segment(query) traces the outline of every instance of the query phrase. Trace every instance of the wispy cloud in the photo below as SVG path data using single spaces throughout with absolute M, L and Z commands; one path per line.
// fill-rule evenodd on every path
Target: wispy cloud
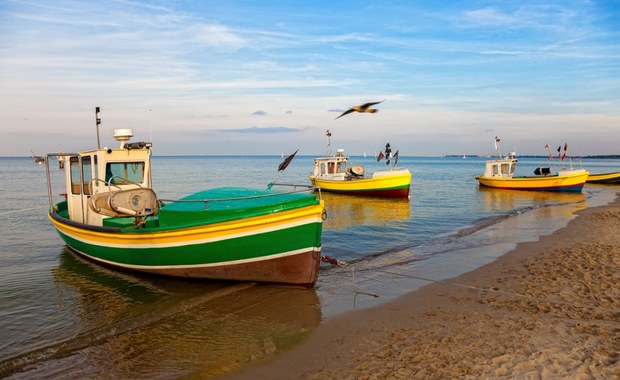
M 143 110 L 152 107 L 153 130 L 223 131 L 232 140 L 241 137 L 258 140 L 255 134 L 281 133 L 282 139 L 309 138 L 308 124 L 320 131 L 334 121 L 330 113 L 343 112 L 341 107 L 360 99 L 390 98 L 378 118 L 360 118 L 354 133 L 373 138 L 379 121 L 383 135 L 421 128 L 433 133 L 463 134 L 457 120 L 468 120 L 473 125 L 493 125 L 501 113 L 532 115 L 532 119 L 511 116 L 512 123 L 527 132 L 541 115 L 557 117 L 557 125 L 572 112 L 592 116 L 592 129 L 605 130 L 618 117 L 620 85 L 620 40 L 610 4 L 582 1 L 539 1 L 467 3 L 382 3 L 380 8 L 346 1 L 320 4 L 229 2 L 149 2 L 140 0 L 35 2 L 28 0 L 9 0 L 0 5 L 0 97 L 4 106 L 0 116 L 0 132 L 29 120 L 29 128 L 56 128 L 76 132 L 92 120 L 91 107 L 105 104 L 106 122 L 145 124 Z M 9 135 L 0 142 L 0 152 L 15 152 Z M 246 127 L 268 119 L 274 127 Z M 344 134 L 354 130 L 346 123 L 338 123 Z M 411 116 L 420 110 L 429 111 L 423 115 Z
M 262 127 L 252 126 L 254 127 L 244 128 L 222 129 L 217 130 L 218 132 L 231 133 L 256 134 L 271 134 L 290 133 L 294 133 L 302 131 L 298 128 L 282 127 Z
M 492 50 L 488 51 L 481 51 L 480 54 L 485 55 L 520 55 L 524 53 L 520 51 L 509 51 L 495 50 Z

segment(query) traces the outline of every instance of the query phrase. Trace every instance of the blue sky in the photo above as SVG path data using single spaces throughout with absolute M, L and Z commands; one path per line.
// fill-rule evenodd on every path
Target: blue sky
M 518 154 L 546 154 L 544 146 L 568 143 L 572 154 L 620 154 L 620 2 L 574 1 L 277 1 L 130 1 L 0 0 L 0 156 L 23 156 L 40 152 L 87 150 L 96 146 L 94 107 L 102 107 L 101 144 L 115 147 L 111 136 L 114 128 L 132 128 L 137 140 L 153 140 L 156 155 L 287 154 L 299 148 L 302 155 L 322 154 L 325 150 L 325 129 L 332 132 L 332 145 L 352 155 L 379 150 L 388 141 L 403 155 L 492 154 L 496 135 L 502 139 L 503 150 L 516 150 Z M 375 114 L 353 113 L 334 121 L 348 106 L 385 99 Z

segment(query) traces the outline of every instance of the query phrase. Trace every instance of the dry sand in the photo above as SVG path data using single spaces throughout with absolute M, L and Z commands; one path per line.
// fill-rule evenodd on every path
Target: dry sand
M 374 309 L 350 312 L 323 323 L 301 345 L 266 362 L 247 368 L 229 377 L 237 379 L 434 379 L 457 378 L 579 379 L 620 378 L 620 197 L 611 205 L 583 210 L 564 228 L 535 242 L 519 244 L 516 249 L 490 264 L 446 282 L 434 283 Z

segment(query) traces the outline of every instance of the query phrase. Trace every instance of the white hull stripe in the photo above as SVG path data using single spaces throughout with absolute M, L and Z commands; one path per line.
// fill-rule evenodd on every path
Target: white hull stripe
M 74 249 L 76 252 L 93 260 L 115 266 L 138 270 L 156 270 L 179 269 L 191 269 L 215 267 L 245 264 L 293 256 L 310 251 L 321 252 L 321 247 L 309 247 L 286 252 L 260 257 L 231 261 L 223 261 L 215 263 L 196 264 L 188 265 L 152 265 L 154 266 L 129 264 L 106 260 L 85 253 Z
M 60 231 L 65 235 L 75 240 L 88 244 L 108 247 L 113 248 L 127 248 L 138 249 L 161 248 L 177 247 L 191 245 L 210 243 L 220 241 L 238 238 L 267 233 L 318 222 L 323 223 L 321 218 L 312 217 L 301 221 L 282 224 L 272 227 L 257 229 L 245 232 L 230 234 L 209 238 L 201 238 L 188 240 L 181 241 L 162 243 L 138 243 L 134 241 L 128 240 L 128 243 L 113 243 L 100 241 L 97 239 L 86 239 L 77 236 L 67 231 Z M 123 234 L 123 238 L 131 238 L 132 234 Z M 151 239 L 158 239 L 158 236 L 152 236 Z M 201 235 L 204 233 L 199 233 L 195 235 Z M 161 238 L 165 240 L 170 238 Z M 113 237 L 108 238 L 113 240 Z

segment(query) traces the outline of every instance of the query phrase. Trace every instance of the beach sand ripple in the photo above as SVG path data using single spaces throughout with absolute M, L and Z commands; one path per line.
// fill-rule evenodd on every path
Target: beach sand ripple
M 618 200 L 612 205 L 583 211 L 565 228 L 536 242 L 520 244 L 515 251 L 484 267 L 444 283 L 435 283 L 376 309 L 348 313 L 324 324 L 300 347 L 266 364 L 238 375 L 245 378 L 358 379 L 441 379 L 450 378 L 587 379 L 620 378 L 620 204 Z

